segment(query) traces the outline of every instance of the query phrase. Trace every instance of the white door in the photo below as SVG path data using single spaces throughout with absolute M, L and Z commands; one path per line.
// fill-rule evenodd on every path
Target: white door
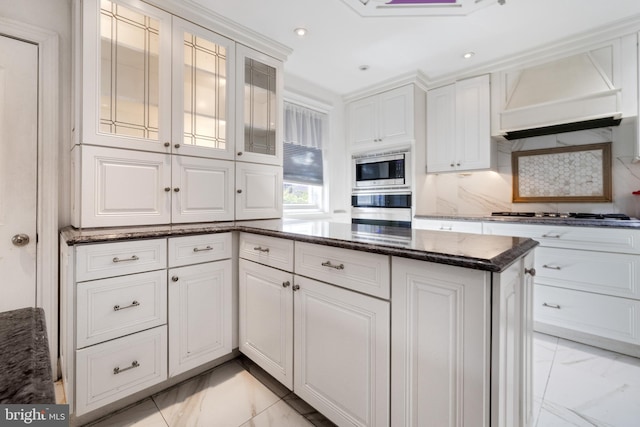
M 240 162 L 236 162 L 236 197 L 235 216 L 236 220 L 257 219 L 278 218 L 282 218 L 282 182 L 283 176 L 282 167 L 262 164 L 256 164 Z
M 0 286 L 0 311 L 36 306 L 36 224 L 37 172 L 38 46 L 6 37 L 0 37 L 0 275 L 2 279 Z

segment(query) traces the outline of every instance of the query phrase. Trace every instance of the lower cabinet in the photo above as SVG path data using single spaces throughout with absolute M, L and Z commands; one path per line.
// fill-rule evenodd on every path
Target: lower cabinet
M 232 291 L 231 286 L 232 260 L 226 260 L 169 269 L 169 290 L 168 294 L 169 304 L 168 314 L 169 320 L 169 377 L 174 376 L 226 355 L 232 351 Z
M 247 356 L 333 422 L 341 426 L 389 426 L 390 346 L 390 302 L 244 259 L 239 259 L 239 349 Z M 263 236 L 260 247 L 262 251 L 271 250 L 269 239 Z M 244 240 L 251 241 L 252 235 L 241 235 L 241 248 Z M 334 248 L 334 256 L 341 257 L 343 250 Z M 316 245 L 307 245 L 304 250 L 311 253 Z M 334 267 L 326 266 L 327 271 L 333 271 Z M 349 266 L 343 268 L 349 274 Z
M 294 281 L 294 367 L 294 392 L 332 421 L 341 426 L 389 426 L 389 387 L 390 375 L 389 346 L 390 340 L 389 321 L 390 311 L 389 302 L 296 275 Z

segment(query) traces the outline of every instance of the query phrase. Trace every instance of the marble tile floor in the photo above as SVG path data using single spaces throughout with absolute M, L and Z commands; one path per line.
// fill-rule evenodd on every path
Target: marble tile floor
M 91 424 L 90 427 L 161 427 L 165 426 L 244 427 L 279 427 L 334 426 L 327 419 L 276 381 L 245 357 L 241 357 L 196 377 Z M 534 370 L 533 375 L 534 419 L 531 427 L 640 427 L 640 359 L 630 357 L 536 332 L 534 336 Z
M 533 397 L 534 421 L 532 427 L 640 427 L 640 359 L 566 340 L 561 338 L 535 333 L 534 338 Z
M 93 427 L 290 427 L 330 427 L 335 425 L 244 356 L 241 356 L 194 378 L 190 379 L 131 406 L 87 425 Z

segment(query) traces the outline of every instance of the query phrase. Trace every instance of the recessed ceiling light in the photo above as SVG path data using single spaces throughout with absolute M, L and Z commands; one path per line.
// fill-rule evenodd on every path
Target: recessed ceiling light
M 466 59 L 468 59 L 474 56 L 475 54 L 476 53 L 469 51 L 471 52 L 467 52 L 463 54 L 463 58 Z
M 369 69 L 369 65 L 362 65 L 357 68 L 361 71 L 365 71 Z
M 298 27 L 300 28 L 295 28 L 294 31 L 295 34 L 301 37 L 305 36 L 307 34 L 307 30 L 306 28 Z

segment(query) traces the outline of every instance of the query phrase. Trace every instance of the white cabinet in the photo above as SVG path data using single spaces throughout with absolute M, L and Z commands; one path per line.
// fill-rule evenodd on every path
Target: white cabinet
M 93 227 L 159 224 L 187 222 L 226 221 L 234 219 L 234 163 L 230 161 L 134 151 L 84 145 L 74 148 L 76 167 L 81 170 L 81 177 L 77 178 L 76 184 L 81 184 L 81 188 L 76 188 L 78 198 L 74 207 L 73 225 L 78 228 Z
M 640 300 L 640 231 L 627 229 L 504 223 L 488 221 L 483 224 L 484 233 L 528 237 L 541 242 L 536 250 L 535 269 L 534 327 L 538 331 L 635 356 L 640 355 L 640 338 L 638 334 L 640 318 L 637 314 Z
M 77 132 L 73 151 L 74 183 L 73 225 L 77 228 L 199 222 L 226 221 L 235 219 L 235 202 L 241 207 L 239 219 L 282 217 L 282 178 L 282 62 L 248 48 L 197 25 L 135 0 L 110 1 L 83 0 L 76 56 L 80 76 L 77 88 Z M 253 177 L 261 174 L 259 186 L 254 180 L 246 183 L 248 166 L 242 166 L 244 193 L 237 201 L 235 195 L 235 160 L 255 163 Z M 266 174 L 263 165 L 274 165 L 273 170 Z
M 235 216 L 236 220 L 255 219 L 278 218 L 282 217 L 283 201 L 283 183 L 282 185 L 283 176 L 282 167 L 273 165 L 236 162 L 236 197 Z
M 217 261 L 171 268 L 168 270 L 169 284 L 168 298 L 169 302 L 169 376 L 171 377 L 214 360 L 231 352 L 232 346 L 232 259 L 225 259 Z M 228 233 L 209 236 L 214 240 L 212 244 L 206 245 L 197 239 L 189 242 L 189 238 L 180 238 L 179 246 L 183 248 L 191 246 L 191 253 L 198 255 L 203 252 L 209 254 L 210 259 L 231 258 L 231 235 Z M 216 241 L 225 249 L 215 252 Z M 177 245 L 169 238 L 170 246 Z M 194 262 L 202 261 L 196 258 Z
M 295 329 L 294 346 L 294 392 L 338 425 L 343 426 L 389 426 L 389 367 L 390 359 L 389 302 L 295 275 L 294 318 Z
M 494 167 L 495 157 L 495 145 L 490 136 L 490 102 L 489 75 L 483 75 L 478 77 L 462 80 L 450 85 L 427 91 L 427 173 L 489 169 Z
M 183 156 L 172 156 L 172 214 L 171 223 L 230 221 L 234 219 L 234 195 L 233 191 L 235 175 L 233 161 L 199 158 Z
M 408 85 L 387 91 L 351 102 L 347 108 L 348 131 L 349 143 L 353 149 L 368 148 L 401 142 L 409 142 L 415 139 L 414 126 L 414 109 L 415 97 L 420 95 L 413 94 L 415 90 L 413 85 Z
M 288 388 L 293 391 L 293 301 L 294 295 L 291 289 L 293 282 L 293 274 L 246 260 L 242 258 L 239 262 L 239 316 L 240 320 L 239 335 L 239 349 L 272 376 Z
M 447 219 L 435 219 L 413 218 L 412 227 L 416 229 L 443 231 L 466 233 L 482 234 L 482 221 L 466 221 Z
M 464 425 L 489 426 L 490 379 L 487 374 L 490 361 L 491 319 L 491 276 L 484 272 L 394 257 L 392 261 L 392 313 L 391 326 L 392 348 L 391 426 Z
M 112 1 L 84 0 L 82 6 L 81 60 L 82 64 L 81 109 L 81 143 L 148 151 L 227 159 L 234 158 L 233 131 L 234 127 L 235 61 L 235 45 L 233 41 L 144 3 L 128 0 Z
M 263 164 L 282 165 L 283 155 L 282 137 L 283 133 L 283 66 L 282 62 L 242 45 L 238 44 L 236 48 L 237 56 L 237 88 L 236 115 L 237 121 L 236 130 L 237 147 L 236 160 L 244 162 L 251 162 Z
M 359 260 L 347 250 L 243 233 L 240 237 L 240 258 L 239 266 L 240 302 L 240 350 L 282 383 L 338 425 L 389 426 L 390 342 L 390 313 L 389 302 L 351 290 L 389 294 L 389 257 L 380 255 L 385 260 L 374 258 L 373 267 L 366 266 L 363 259 L 376 254 L 359 254 L 364 258 Z M 292 262 L 299 257 L 313 261 L 323 258 L 329 250 L 344 263 L 341 269 L 319 265 L 321 270 L 303 268 Z M 372 280 L 383 283 L 368 288 L 361 285 Z M 303 275 L 316 276 L 330 283 L 319 282 Z M 284 272 L 271 266 L 290 270 Z M 386 263 L 386 269 L 379 268 Z

